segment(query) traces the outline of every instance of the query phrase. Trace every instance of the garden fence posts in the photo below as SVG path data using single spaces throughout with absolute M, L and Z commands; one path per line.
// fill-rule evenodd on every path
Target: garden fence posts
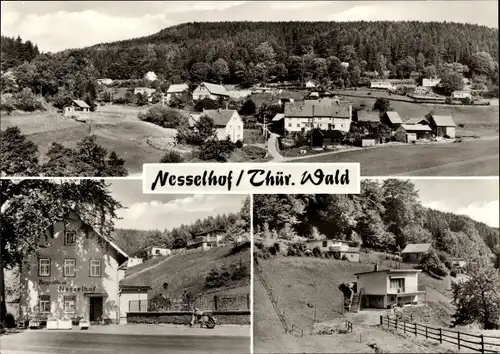
M 251 308 L 250 299 L 250 294 L 248 294 L 246 295 L 247 309 L 250 309 Z
M 426 340 L 428 337 L 428 328 L 429 327 L 425 326 L 425 334 Z
M 380 324 L 382 327 L 383 323 L 383 317 L 384 316 L 380 315 Z
M 398 327 L 398 320 L 396 316 L 395 323 L 395 328 L 397 331 Z
M 406 335 L 406 321 L 403 321 L 404 327 L 404 332 Z
M 216 294 L 214 297 L 214 310 L 217 311 L 218 309 L 218 297 Z
M 442 342 L 442 330 L 443 329 L 439 328 L 439 340 L 441 344 Z
M 415 321 L 414 326 L 414 331 L 416 337 L 417 335 L 417 324 Z
M 458 331 L 457 334 L 457 340 L 458 348 L 460 351 L 461 346 L 460 343 L 460 331 Z
M 481 353 L 484 353 L 484 335 L 482 334 L 480 335 L 481 341 Z

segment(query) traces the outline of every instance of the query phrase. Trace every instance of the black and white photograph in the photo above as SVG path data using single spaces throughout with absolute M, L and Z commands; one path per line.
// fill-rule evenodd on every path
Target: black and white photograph
M 45 353 L 250 353 L 251 326 L 251 309 L 250 198 L 244 195 L 142 195 L 141 180 L 27 180 L 1 180 L 1 259 L 2 271 L 0 280 L 1 318 L 0 346 L 2 354 Z
M 498 107 L 498 1 L 141 1 L 78 1 L 38 2 L 1 1 L 1 176 L 105 177 L 112 176 L 141 176 L 143 163 L 220 162 L 360 162 L 363 176 L 497 176 L 499 172 Z
M 254 353 L 447 353 L 500 352 L 500 287 L 499 186 L 498 179 L 384 179 L 362 181 L 360 195 L 253 195 L 254 291 Z

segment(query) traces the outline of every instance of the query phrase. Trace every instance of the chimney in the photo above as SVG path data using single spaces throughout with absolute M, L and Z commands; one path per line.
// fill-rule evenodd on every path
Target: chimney
M 374 271 L 377 272 L 379 270 L 379 266 L 377 262 L 374 267 Z

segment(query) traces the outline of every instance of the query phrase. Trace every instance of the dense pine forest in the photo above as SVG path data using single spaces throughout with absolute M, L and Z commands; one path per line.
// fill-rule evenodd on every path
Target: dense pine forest
M 132 254 L 146 247 L 153 246 L 172 248 L 180 248 L 185 247 L 187 241 L 192 239 L 202 232 L 217 229 L 225 230 L 226 240 L 228 242 L 241 236 L 249 238 L 250 226 L 250 220 L 249 197 L 244 202 L 240 211 L 234 213 L 217 215 L 216 217 L 210 217 L 203 219 L 199 219 L 189 225 L 184 225 L 168 230 L 151 230 L 147 231 L 132 229 L 115 229 L 113 237 L 119 246 L 127 253 Z
M 0 59 L 0 65 L 2 72 L 6 70 L 24 63 L 26 61 L 28 62 L 32 60 L 40 54 L 37 45 L 35 45 L 29 40 L 25 42 L 18 36 L 17 38 L 13 38 L 2 36 L 0 38 Z
M 297 236 L 312 238 L 344 239 L 360 243 L 363 248 L 393 252 L 401 250 L 409 243 L 432 243 L 435 249 L 449 256 L 470 259 L 481 256 L 492 257 L 498 255 L 500 244 L 500 238 L 498 229 L 490 227 L 483 223 L 475 221 L 466 216 L 443 212 L 423 207 L 419 199 L 418 192 L 412 182 L 407 180 L 388 180 L 382 182 L 372 181 L 362 181 L 360 195 L 254 195 L 254 227 L 258 234 L 269 233 L 276 239 L 292 240 Z

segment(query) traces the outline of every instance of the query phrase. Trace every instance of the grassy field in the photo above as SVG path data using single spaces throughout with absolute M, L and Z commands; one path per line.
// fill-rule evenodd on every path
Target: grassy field
M 126 278 L 125 283 L 142 283 L 150 285 L 152 288 L 151 294 L 158 294 L 163 288 L 163 283 L 167 281 L 169 295 L 173 297 L 179 297 L 185 288 L 192 294 L 196 294 L 205 292 L 204 286 L 205 282 L 205 278 L 212 269 L 223 264 L 229 264 L 241 261 L 250 267 L 250 252 L 248 248 L 240 252 L 233 255 L 228 255 L 233 246 L 226 246 L 202 252 L 203 251 L 176 255 L 164 258 L 164 261 L 148 261 L 150 267 L 142 266 L 139 265 L 132 268 L 134 274 Z M 223 289 L 217 293 L 232 294 L 243 294 L 250 293 L 250 276 L 247 278 L 231 283 L 232 287 L 239 287 L 222 292 Z
M 359 162 L 361 166 L 361 175 L 366 176 L 416 175 L 421 176 L 499 176 L 499 139 L 486 139 L 484 140 L 473 140 L 460 143 L 417 145 L 409 145 L 342 152 L 328 155 L 313 156 L 309 158 L 295 160 L 291 162 Z
M 134 107 L 114 106 L 99 106 L 97 111 L 91 114 L 91 118 L 87 123 L 82 123 L 52 112 L 41 112 L 30 114 L 21 114 L 3 115 L 1 121 L 1 129 L 3 130 L 10 126 L 18 126 L 28 139 L 38 145 L 42 163 L 47 160 L 46 154 L 52 142 L 57 142 L 69 147 L 75 147 L 77 142 L 90 133 L 97 135 L 97 142 L 109 151 L 116 151 L 125 161 L 125 166 L 130 174 L 142 172 L 142 163 L 150 163 L 159 162 L 165 151 L 151 147 L 147 142 L 148 138 L 167 141 L 173 141 L 176 133 L 174 129 L 165 129 L 150 123 L 140 121 L 137 117 L 138 112 L 147 108 L 138 109 Z
M 369 345 L 374 343 L 386 353 L 441 352 L 449 352 L 445 347 L 428 347 L 422 343 L 390 333 L 376 327 L 380 314 L 385 314 L 385 310 L 362 311 L 358 313 L 342 313 L 343 294 L 338 290 L 338 285 L 343 282 L 356 281 L 354 273 L 373 270 L 373 263 L 351 263 L 339 260 L 298 257 L 276 257 L 268 260 L 259 260 L 262 270 L 271 286 L 273 294 L 278 300 L 278 308 L 284 312 L 291 322 L 305 330 L 305 337 L 297 337 L 285 334 L 283 328 L 266 292 L 258 278 L 254 279 L 254 348 L 257 353 L 269 353 L 278 352 L 301 353 L 327 352 L 336 353 L 348 352 L 353 353 L 373 352 Z M 428 300 L 433 301 L 428 305 L 420 308 L 420 318 L 431 315 L 432 324 L 442 319 L 446 322 L 449 298 L 445 297 L 446 305 L 439 302 L 448 286 L 447 282 L 435 282 L 422 273 L 419 281 L 428 286 Z M 346 318 L 355 324 L 353 333 L 329 335 L 310 335 L 311 331 L 323 326 L 343 329 Z M 320 324 L 313 325 L 314 317 Z M 439 294 L 435 298 L 434 293 Z

